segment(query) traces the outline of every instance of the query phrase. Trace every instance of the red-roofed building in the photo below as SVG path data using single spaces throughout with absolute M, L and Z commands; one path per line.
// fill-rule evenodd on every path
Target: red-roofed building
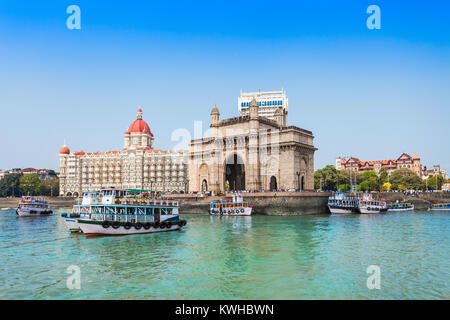
M 336 169 L 341 170 L 365 171 L 369 171 L 373 170 L 378 174 L 381 169 L 383 168 L 387 170 L 389 174 L 396 170 L 400 168 L 407 168 L 413 171 L 421 177 L 422 177 L 422 167 L 420 162 L 420 158 L 415 152 L 413 156 L 404 153 L 396 159 L 381 160 L 361 161 L 358 158 L 352 157 L 348 159 L 342 158 L 340 157 L 336 158 Z
M 173 192 L 182 191 L 187 192 L 188 183 L 188 154 L 186 150 L 176 151 L 154 150 L 154 136 L 148 124 L 142 118 L 142 109 L 138 108 L 137 118 L 128 128 L 124 135 L 124 147 L 121 151 L 91 152 L 87 153 L 82 150 L 72 153 L 65 144 L 60 150 L 60 196 L 80 196 L 82 191 L 95 191 L 107 187 L 130 189 L 147 189 L 159 191 L 169 191 Z

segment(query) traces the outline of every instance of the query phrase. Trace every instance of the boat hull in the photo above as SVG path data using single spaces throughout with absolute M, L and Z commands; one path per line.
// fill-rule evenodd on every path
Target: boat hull
M 18 208 L 16 209 L 16 213 L 18 216 L 25 217 L 31 217 L 44 216 L 48 216 L 52 214 L 52 210 L 51 210 L 47 208 Z
M 430 208 L 431 211 L 450 211 L 450 207 L 445 208 L 445 207 L 443 208 Z
M 359 206 L 358 208 L 358 212 L 361 214 L 370 214 L 383 213 L 387 212 L 387 208 L 378 206 Z
M 65 221 L 66 225 L 71 232 L 80 232 L 81 230 L 78 224 L 78 220 L 75 218 L 65 218 Z
M 209 213 L 210 215 L 227 216 L 250 216 L 252 212 L 252 207 L 244 207 L 240 208 L 223 208 L 221 213 L 219 209 L 209 209 Z
M 163 228 L 151 226 L 148 230 L 143 227 L 136 229 L 133 225 L 128 229 L 121 225 L 117 229 L 110 226 L 108 228 L 104 228 L 101 223 L 89 221 L 90 220 L 83 220 L 79 219 L 77 223 L 81 230 L 86 236 L 107 235 L 123 235 L 138 234 L 153 233 L 173 231 L 180 230 L 181 228 L 178 224 L 172 225 L 168 227 Z
M 331 214 L 345 214 L 356 213 L 356 208 L 352 207 L 348 207 L 332 206 L 328 206 L 329 209 Z
M 412 207 L 404 208 L 388 208 L 388 211 L 391 212 L 397 212 L 412 211 L 414 210 L 414 206 L 410 206 Z

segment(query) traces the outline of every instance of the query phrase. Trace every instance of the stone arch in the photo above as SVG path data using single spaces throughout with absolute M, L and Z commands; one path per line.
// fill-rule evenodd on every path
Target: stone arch
M 79 197 L 79 196 L 78 192 L 74 192 L 73 195 L 73 197 Z
M 224 173 L 224 190 L 227 190 L 227 183 L 229 190 L 245 190 L 245 164 L 242 156 L 235 152 L 234 152 L 227 155 L 224 167 L 225 168 Z
M 72 197 L 72 193 L 71 192 L 67 192 L 66 196 L 68 197 Z
M 275 176 L 271 176 L 270 181 L 270 182 L 269 186 L 271 191 L 274 190 L 278 189 L 277 184 L 277 180 Z
M 209 178 L 209 168 L 207 164 L 205 163 L 204 163 L 200 165 L 199 170 L 199 182 L 200 186 L 199 190 L 203 191 L 207 191 Z M 206 190 L 204 190 L 204 182 L 206 182 Z
M 208 191 L 208 183 L 206 179 L 203 179 L 202 182 L 201 187 L 201 191 L 204 192 Z

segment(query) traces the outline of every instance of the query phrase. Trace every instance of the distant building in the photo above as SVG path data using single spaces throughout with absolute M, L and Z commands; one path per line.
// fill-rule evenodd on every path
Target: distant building
M 401 168 L 407 168 L 413 171 L 422 178 L 422 168 L 420 158 L 416 152 L 412 157 L 404 152 L 401 156 L 396 159 L 381 160 L 363 161 L 359 160 L 358 158 L 352 157 L 348 159 L 342 158 L 340 157 L 336 158 L 336 169 L 341 170 L 351 170 L 360 172 L 363 171 L 369 171 L 373 170 L 378 174 L 383 167 L 390 175 L 394 171 Z
M 282 90 L 283 91 L 249 92 L 242 92 L 238 100 L 238 109 L 241 116 L 249 116 L 249 109 L 251 101 L 255 99 L 258 105 L 258 116 L 266 118 L 270 120 L 276 120 L 277 114 L 281 111 L 282 116 L 283 126 L 287 126 L 288 104 L 288 98 L 286 97 L 286 93 Z
M 448 177 L 445 169 L 441 169 L 440 166 L 441 165 L 434 165 L 432 170 L 427 170 L 427 166 L 423 167 L 422 177 L 423 179 L 427 179 L 429 176 L 433 176 L 440 175 L 446 180 Z
M 4 177 L 4 176 L 8 174 L 15 173 L 25 175 L 36 174 L 42 180 L 49 180 L 56 179 L 57 175 L 50 174 L 50 170 L 46 169 L 25 168 L 23 169 L 17 168 L 13 168 L 15 169 L 7 170 L 0 170 L 0 179 Z

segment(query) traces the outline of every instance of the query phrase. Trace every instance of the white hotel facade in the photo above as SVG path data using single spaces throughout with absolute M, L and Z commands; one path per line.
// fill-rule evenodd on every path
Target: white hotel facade
M 188 192 L 188 151 L 167 151 L 154 149 L 154 137 L 148 125 L 142 118 L 142 110 L 138 109 L 137 118 L 130 126 L 124 135 L 124 150 L 115 151 L 88 153 L 81 151 L 72 153 L 65 144 L 60 150 L 60 196 L 79 196 L 82 191 L 95 191 L 107 187 L 131 189 L 140 189 L 176 192 L 180 191 Z

